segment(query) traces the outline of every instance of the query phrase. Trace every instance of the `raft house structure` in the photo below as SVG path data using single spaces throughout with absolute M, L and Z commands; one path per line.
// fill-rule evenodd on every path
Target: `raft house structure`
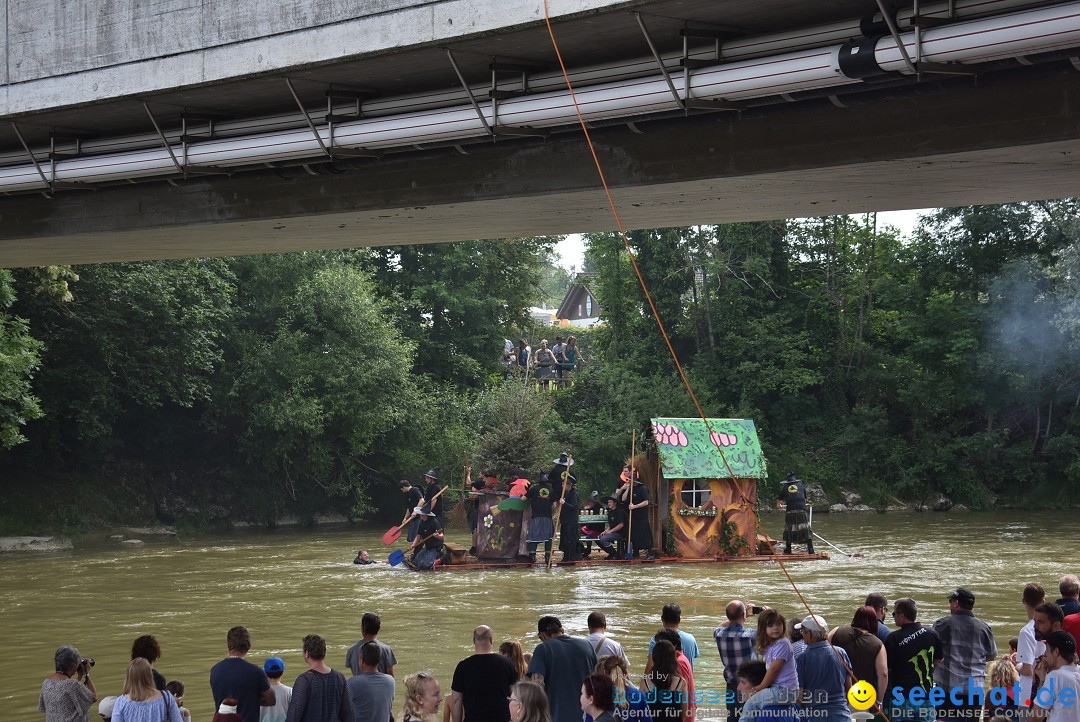
M 752 419 L 713 419 L 652 417 L 646 436 L 646 451 L 635 457 L 635 466 L 650 495 L 649 517 L 657 559 L 590 559 L 565 563 L 571 565 L 736 562 L 760 562 L 773 560 L 770 542 L 777 548 L 782 544 L 759 533 L 756 512 L 758 482 L 767 479 L 767 465 Z M 452 563 L 436 567 L 440 570 L 517 566 L 532 567 L 534 563 L 520 561 L 528 554 L 527 541 L 531 510 L 499 509 L 500 502 L 508 497 L 506 492 L 485 490 L 471 494 L 478 502 L 477 528 L 474 536 L 475 556 L 450 543 Z M 798 552 L 784 556 L 785 561 L 829 559 L 829 554 Z M 606 522 L 606 515 L 580 515 L 579 524 Z

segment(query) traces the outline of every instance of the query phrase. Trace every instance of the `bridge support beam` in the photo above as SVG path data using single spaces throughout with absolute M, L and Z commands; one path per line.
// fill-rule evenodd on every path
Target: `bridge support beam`
M 971 78 L 891 92 L 896 97 L 854 97 L 843 109 L 823 100 L 758 109 L 742 115 L 707 114 L 638 123 L 636 133 L 623 124 L 592 132 L 626 225 L 655 227 L 1022 200 L 1080 195 L 1080 76 L 1063 63 L 981 85 Z M 53 198 L 16 196 L 0 199 L 0 266 L 13 266 L 238 254 L 604 230 L 614 225 L 581 133 L 559 133 L 547 139 L 504 140 L 468 146 L 466 156 L 448 148 L 387 156 L 379 160 L 347 160 L 305 169 L 296 167 L 190 179 L 173 185 L 159 182 L 59 193 Z

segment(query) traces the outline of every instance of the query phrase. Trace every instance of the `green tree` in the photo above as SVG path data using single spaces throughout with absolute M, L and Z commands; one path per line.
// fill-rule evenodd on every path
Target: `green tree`
M 231 377 L 227 409 L 232 421 L 220 421 L 227 426 L 240 425 L 239 447 L 248 460 L 294 497 L 320 490 L 324 495 L 353 497 L 357 514 L 368 511 L 365 462 L 373 454 L 391 454 L 407 431 L 421 397 L 410 376 L 413 348 L 393 327 L 383 305 L 373 300 L 367 276 L 358 268 L 331 255 L 306 254 L 302 257 L 278 256 L 236 262 L 246 285 L 275 282 L 276 301 L 244 307 L 227 371 Z
M 31 384 L 34 373 L 39 367 L 42 344 L 30 336 L 27 320 L 6 312 L 15 302 L 12 274 L 4 269 L 0 269 L 0 448 L 11 448 L 27 440 L 21 431 L 27 422 L 39 418 L 42 414 L 38 398 L 33 394 Z
M 499 368 L 503 337 L 514 337 L 529 324 L 528 308 L 541 300 L 540 281 L 557 237 L 529 237 L 482 241 L 383 247 L 369 250 L 364 266 L 371 271 L 376 294 L 387 301 L 396 326 L 416 345 L 415 372 L 429 376 L 437 383 L 447 382 L 460 387 L 478 387 Z
M 550 395 L 531 393 L 512 380 L 492 388 L 483 404 L 483 416 L 487 421 L 477 439 L 474 455 L 477 470 L 492 470 L 500 480 L 510 479 L 512 470 L 523 469 L 531 476 L 537 469 L 549 466 L 545 463 L 553 452 L 552 431 L 552 403 Z
M 127 443 L 146 446 L 150 435 L 167 420 L 159 411 L 164 407 L 192 408 L 210 399 L 212 375 L 221 359 L 221 327 L 230 311 L 234 291 L 233 278 L 225 261 L 218 259 L 193 259 L 189 260 L 109 264 L 75 267 L 77 275 L 45 274 L 34 268 L 19 272 L 18 278 L 28 288 L 49 288 L 48 292 L 22 294 L 17 306 L 46 347 L 36 385 L 47 418 L 34 433 L 45 451 L 63 458 L 86 449 L 86 445 L 118 448 Z M 71 288 L 72 301 L 65 302 L 67 280 L 80 279 Z

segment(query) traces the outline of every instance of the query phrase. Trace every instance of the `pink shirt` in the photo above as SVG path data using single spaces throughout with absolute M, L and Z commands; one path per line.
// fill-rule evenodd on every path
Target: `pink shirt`
M 694 684 L 693 670 L 687 657 L 686 657 L 681 650 L 677 652 L 677 660 L 679 675 L 685 679 L 687 683 L 687 693 L 689 697 L 687 719 L 690 722 L 694 720 L 697 706 L 694 700 L 695 689 Z

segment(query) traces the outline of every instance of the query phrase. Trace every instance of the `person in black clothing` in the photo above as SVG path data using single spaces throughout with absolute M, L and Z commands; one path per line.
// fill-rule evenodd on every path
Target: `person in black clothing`
M 608 531 L 600 536 L 597 542 L 601 549 L 606 552 L 608 560 L 615 559 L 617 555 L 616 549 L 612 546 L 612 542 L 620 543 L 626 539 L 627 532 L 626 527 L 627 515 L 625 510 L 613 495 L 605 498 L 608 510 Z
M 165 690 L 166 686 L 166 680 L 164 676 L 154 668 L 154 664 L 161 657 L 161 650 L 159 644 L 153 635 L 142 635 L 134 640 L 131 651 L 131 659 L 144 658 L 150 663 L 152 675 L 156 689 L 161 690 Z
M 558 499 L 547 474 L 542 474 L 538 483 L 530 486 L 527 496 L 531 503 L 531 517 L 527 540 L 530 561 L 535 563 L 537 546 L 542 542 L 545 547 L 545 563 L 550 559 L 554 529 L 552 518 L 552 508 Z
M 439 518 L 443 518 L 443 500 L 441 496 L 436 499 L 436 495 L 440 492 L 441 488 L 438 483 L 437 476 L 437 470 L 433 468 L 424 474 L 424 481 L 426 488 L 424 495 L 425 502 L 429 504 L 434 503 L 432 510 L 435 516 Z M 430 501 L 435 498 L 434 502 Z
M 570 469 L 574 462 L 567 452 L 562 452 L 559 457 L 553 460 L 553 466 L 547 477 L 554 482 L 558 482 L 562 480 L 564 472 L 571 477 L 574 477 Z
M 589 559 L 592 549 L 592 543 L 607 529 L 604 521 L 587 523 L 581 526 L 581 532 L 591 540 L 581 542 L 583 558 Z M 606 516 L 606 506 L 600 502 L 599 491 L 593 490 L 590 495 L 589 499 L 583 503 L 579 514 L 593 516 Z
M 511 688 L 518 680 L 518 672 L 508 658 L 495 652 L 493 644 L 493 633 L 490 627 L 482 625 L 473 631 L 473 641 L 475 654 L 459 662 L 454 672 L 451 690 L 450 711 L 453 722 L 509 722 L 510 718 L 508 699 L 511 695 Z
M 435 565 L 443 556 L 444 544 L 444 536 L 442 523 L 429 507 L 425 506 L 421 511 L 421 519 L 416 538 L 413 543 L 414 554 L 412 560 L 413 565 L 419 569 L 433 569 Z
M 576 487 L 576 479 L 572 474 L 568 474 L 564 483 L 565 489 L 561 500 L 562 508 L 560 515 L 560 539 L 559 548 L 563 553 L 562 561 L 566 562 L 579 561 L 582 557 L 579 539 L 580 535 L 579 522 L 579 516 L 581 503 Z
M 645 552 L 648 559 L 654 559 L 653 540 L 651 525 L 648 514 L 648 508 L 650 504 L 649 494 L 636 469 L 632 471 L 633 480 L 631 493 L 631 469 L 625 468 L 625 475 L 626 481 L 616 492 L 616 496 L 624 505 L 630 516 L 628 532 L 630 536 L 630 543 L 635 557 L 641 552 Z
M 424 502 L 424 497 L 423 493 L 419 488 L 415 487 L 407 480 L 401 480 L 399 484 L 400 491 L 405 495 L 405 508 L 406 516 L 413 514 L 414 510 L 418 507 L 422 506 Z M 407 541 L 412 542 L 415 537 L 420 521 L 419 515 L 409 523 L 407 534 Z
M 917 608 L 913 598 L 900 598 L 895 601 L 893 607 L 893 619 L 898 629 L 890 633 L 884 642 L 888 663 L 888 677 L 889 689 L 884 696 L 884 710 L 890 720 L 906 719 L 917 720 L 933 716 L 933 709 L 927 704 L 925 711 L 909 702 L 911 690 L 920 689 L 927 693 L 934 685 L 934 667 L 943 658 L 943 645 L 937 633 L 931 628 L 916 622 Z M 895 699 L 902 699 L 905 703 L 897 704 Z
M 791 554 L 791 543 L 806 544 L 807 554 L 813 554 L 813 541 L 807 511 L 805 487 L 794 473 L 790 473 L 784 483 L 777 501 L 777 509 L 782 508 L 786 505 L 784 540 L 785 544 L 785 554 Z
M 580 499 L 576 490 L 577 480 L 571 470 L 574 462 L 567 452 L 562 452 L 559 457 L 553 460 L 553 466 L 548 475 L 554 488 L 562 492 L 565 478 L 565 493 L 562 497 L 562 510 L 559 516 L 560 526 L 559 532 L 560 536 L 559 550 L 563 552 L 563 561 L 575 561 L 582 558 L 579 548 L 578 539 L 580 535 L 577 522 L 580 511 Z

